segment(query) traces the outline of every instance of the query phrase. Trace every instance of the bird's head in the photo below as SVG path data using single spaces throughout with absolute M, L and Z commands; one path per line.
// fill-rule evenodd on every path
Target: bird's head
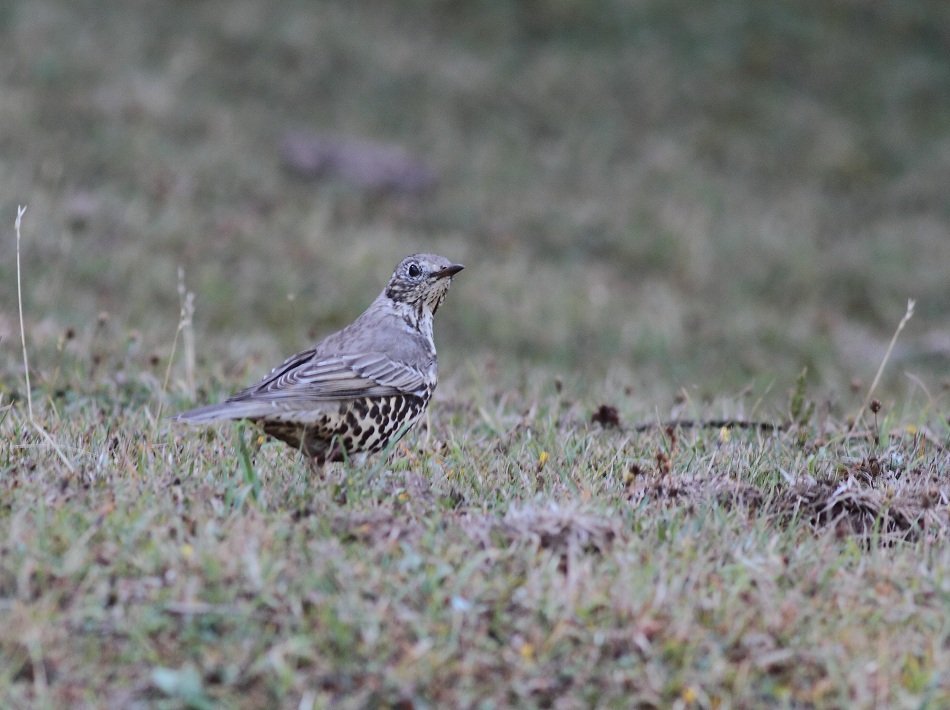
M 385 291 L 385 295 L 397 303 L 403 303 L 420 309 L 425 308 L 434 314 L 442 303 L 451 283 L 453 276 L 465 267 L 454 263 L 443 257 L 432 254 L 414 254 L 402 260 L 396 268 Z

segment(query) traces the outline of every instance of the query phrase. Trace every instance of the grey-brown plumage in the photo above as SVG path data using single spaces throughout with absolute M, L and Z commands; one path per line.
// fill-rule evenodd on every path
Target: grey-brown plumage
M 432 328 L 433 316 L 444 300 L 453 276 L 464 267 L 435 254 L 415 254 L 404 259 L 396 268 L 388 285 L 365 312 L 347 327 L 324 338 L 311 349 L 291 357 L 256 384 L 236 394 L 224 402 L 187 411 L 172 418 L 177 421 L 197 424 L 226 420 L 249 420 L 260 424 L 268 434 L 309 455 L 316 466 L 346 458 L 361 458 L 380 451 L 403 436 L 423 414 L 438 381 L 437 360 Z

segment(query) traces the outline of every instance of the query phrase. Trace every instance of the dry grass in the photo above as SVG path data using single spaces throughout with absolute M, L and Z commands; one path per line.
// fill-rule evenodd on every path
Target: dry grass
M 941 707 L 950 704 L 947 610 L 950 510 L 946 290 L 950 105 L 945 2 L 705 4 L 548 2 L 334 2 L 70 3 L 49 1 L 0 6 L 0 151 L 0 312 L 0 707 Z M 290 451 L 240 428 L 197 431 L 171 427 L 166 414 L 226 395 L 364 308 L 399 257 L 424 248 L 466 263 L 436 326 L 443 377 L 429 418 L 398 450 L 362 469 L 331 466 L 321 481 Z M 314 131 L 361 149 L 313 181 L 287 171 L 286 138 Z M 355 177 L 379 144 L 434 168 L 437 184 L 420 192 Z M 22 302 L 31 379 L 27 384 L 18 339 L 15 216 L 24 202 Z M 672 420 L 769 421 L 775 429 L 637 427 Z M 888 344 L 909 297 L 917 302 L 913 320 Z

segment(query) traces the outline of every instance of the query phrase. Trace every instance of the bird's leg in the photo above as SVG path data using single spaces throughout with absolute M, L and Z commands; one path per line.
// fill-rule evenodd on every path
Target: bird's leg
M 323 478 L 323 469 L 325 461 L 324 457 L 319 455 L 313 455 L 308 457 L 310 470 L 312 475 L 321 479 Z

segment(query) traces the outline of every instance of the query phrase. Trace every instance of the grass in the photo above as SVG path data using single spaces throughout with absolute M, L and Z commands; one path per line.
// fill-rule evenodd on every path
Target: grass
M 56 421 L 55 434 L 82 473 L 72 477 L 14 410 L 3 423 L 18 445 L 3 463 L 5 540 L 1 565 L 7 623 L 1 633 L 6 705 L 185 703 L 197 707 L 315 703 L 357 707 L 430 703 L 436 705 L 673 705 L 943 705 L 950 694 L 944 675 L 948 512 L 945 477 L 947 455 L 909 438 L 881 447 L 875 442 L 826 439 L 813 429 L 781 435 L 655 432 L 639 435 L 589 424 L 582 412 L 547 393 L 528 415 L 501 394 L 455 380 L 421 432 L 377 474 L 338 466 L 320 481 L 283 446 L 269 443 L 251 453 L 227 429 L 197 433 L 163 428 L 162 437 L 116 435 L 114 419 L 96 416 L 84 403 Z M 152 431 L 146 409 L 122 420 L 131 431 Z
M 158 9 L 125 2 L 0 4 L 0 108 L 6 132 L 0 151 L 0 413 L 0 707 L 942 707 L 950 703 L 947 613 L 950 513 L 946 316 L 948 80 L 944 4 L 920 0 L 830 7 L 823 3 L 605 3 L 595 12 L 584 2 L 253 3 L 208 1 Z M 424 248 L 466 263 L 435 324 L 442 379 L 425 424 L 366 468 L 332 465 L 320 481 L 292 451 L 239 426 L 192 430 L 170 425 L 166 415 L 225 396 L 365 308 L 399 257 Z M 303 128 L 400 144 L 438 170 L 438 188 L 421 196 L 367 192 L 341 178 L 304 182 L 281 167 L 281 134 Z M 638 427 L 674 419 L 766 421 L 784 429 Z M 23 306 L 29 381 L 19 343 L 18 301 Z M 19 204 L 26 204 L 19 254 L 12 231 Z M 915 312 L 891 342 L 909 298 Z

